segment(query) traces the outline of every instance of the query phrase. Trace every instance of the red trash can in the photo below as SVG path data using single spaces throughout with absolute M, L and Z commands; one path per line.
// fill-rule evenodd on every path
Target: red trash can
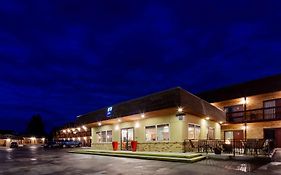
M 117 151 L 118 147 L 118 142 L 117 141 L 113 141 L 112 143 L 113 151 Z
M 131 141 L 131 148 L 134 153 L 137 149 L 137 141 Z

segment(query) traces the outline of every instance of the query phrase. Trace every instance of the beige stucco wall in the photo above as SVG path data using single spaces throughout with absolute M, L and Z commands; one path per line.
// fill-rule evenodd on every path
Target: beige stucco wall
M 186 114 L 184 120 L 180 120 L 174 115 L 161 116 L 157 117 L 140 119 L 139 121 L 129 122 L 125 122 L 117 123 L 113 125 L 107 125 L 96 127 L 91 128 L 92 136 L 92 147 L 95 149 L 112 149 L 111 143 L 96 143 L 97 139 L 96 132 L 110 130 L 112 130 L 112 140 L 120 143 L 121 129 L 124 128 L 134 128 L 134 140 L 138 140 L 138 151 L 151 151 L 180 152 L 184 152 L 184 140 L 188 139 L 188 123 L 192 123 L 195 124 L 200 125 L 201 129 L 200 134 L 200 139 L 207 139 L 207 135 L 208 127 L 213 127 L 215 131 L 215 139 L 221 139 L 221 127 L 218 123 L 213 121 L 209 121 L 194 115 Z M 169 124 L 170 128 L 170 142 L 145 142 L 145 126 L 158 125 L 160 124 Z M 140 127 L 135 127 L 137 122 Z M 115 128 L 118 127 L 118 129 Z

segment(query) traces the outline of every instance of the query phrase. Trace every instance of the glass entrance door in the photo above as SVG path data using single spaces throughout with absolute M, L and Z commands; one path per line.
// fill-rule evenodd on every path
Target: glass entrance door
M 134 132 L 133 128 L 123 128 L 125 129 L 121 129 L 121 150 L 131 150 L 131 141 L 133 141 L 134 137 Z

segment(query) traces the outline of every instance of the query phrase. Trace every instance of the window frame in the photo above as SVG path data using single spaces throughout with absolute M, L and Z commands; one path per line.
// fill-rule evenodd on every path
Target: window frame
M 95 142 L 98 143 L 111 143 L 112 141 L 109 142 L 107 136 L 108 136 L 108 132 L 112 131 L 111 132 L 111 141 L 113 138 L 113 131 L 111 130 L 100 130 L 102 131 L 97 131 L 96 133 L 96 137 L 99 133 L 100 135 L 101 139 L 100 137 L 100 142 Z M 107 133 L 105 135 L 105 140 L 107 141 L 103 142 L 102 137 L 102 132 L 103 132 Z M 98 139 L 99 138 L 95 139 L 98 140 Z
M 188 128 L 187 129 L 188 131 L 187 136 L 188 140 L 194 140 L 199 140 L 200 138 L 201 129 L 201 125 L 193 123 L 188 123 Z M 193 125 L 194 137 L 193 139 L 189 138 L 189 125 Z M 198 139 L 196 137 L 196 135 L 195 128 L 199 126 L 200 127 L 200 131 L 199 134 Z
M 144 138 L 145 142 L 149 143 L 150 142 L 170 142 L 171 136 L 170 123 L 160 123 L 162 124 L 157 124 L 144 126 L 144 132 L 145 130 L 144 134 Z M 162 125 L 167 125 L 169 128 L 169 137 L 168 139 L 170 140 L 163 140 L 159 141 L 158 138 L 158 131 L 157 129 L 159 128 L 157 127 Z M 154 141 L 146 141 L 146 127 L 153 127 L 151 126 L 155 126 L 156 134 L 156 140 Z

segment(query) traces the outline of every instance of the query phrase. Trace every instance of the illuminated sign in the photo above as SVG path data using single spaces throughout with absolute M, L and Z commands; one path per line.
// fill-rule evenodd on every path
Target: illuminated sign
M 107 117 L 111 117 L 112 113 L 112 109 L 114 109 L 112 107 L 108 107 L 107 110 L 106 115 Z

